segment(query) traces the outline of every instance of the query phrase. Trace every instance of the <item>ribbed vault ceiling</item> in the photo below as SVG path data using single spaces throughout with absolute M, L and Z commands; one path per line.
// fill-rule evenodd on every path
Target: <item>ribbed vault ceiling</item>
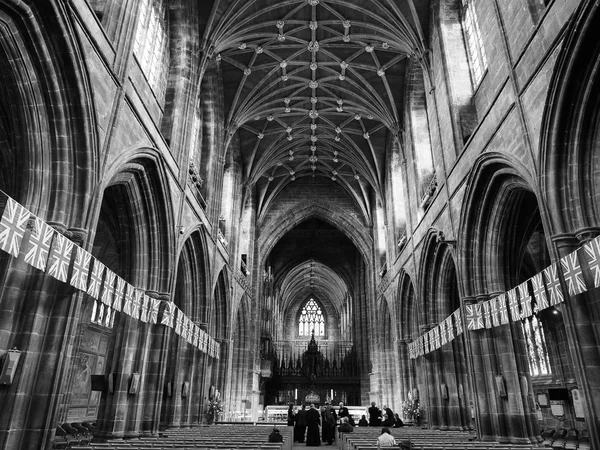
M 403 127 L 402 121 L 407 58 L 421 59 L 425 49 L 429 0 L 221 0 L 216 3 L 205 40 L 208 55 L 219 62 L 223 76 L 228 144 L 239 131 L 246 181 L 257 186 L 260 210 L 269 206 L 283 189 L 302 177 L 325 177 L 343 186 L 365 214 L 370 215 L 370 198 L 373 191 L 382 198 L 386 152 Z

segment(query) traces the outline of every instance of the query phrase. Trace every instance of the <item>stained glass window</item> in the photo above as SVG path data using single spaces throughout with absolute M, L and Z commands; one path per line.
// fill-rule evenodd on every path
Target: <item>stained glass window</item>
M 324 318 L 322 310 L 312 297 L 304 306 L 299 321 L 299 336 L 311 336 L 313 329 L 315 336 L 325 336 Z
M 462 0 L 463 29 L 466 37 L 470 67 L 474 86 L 479 85 L 487 68 L 487 58 L 484 47 L 477 17 L 472 0 Z
M 527 350 L 530 372 L 533 376 L 550 374 L 551 370 L 543 326 L 536 316 L 533 316 L 522 321 L 522 325 L 527 345 Z

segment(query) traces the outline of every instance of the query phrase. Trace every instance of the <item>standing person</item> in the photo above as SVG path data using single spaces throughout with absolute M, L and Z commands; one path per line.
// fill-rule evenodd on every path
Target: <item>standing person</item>
M 391 434 L 389 428 L 385 427 L 382 430 L 381 434 L 377 439 L 377 446 L 378 448 L 383 447 L 396 447 L 397 445 L 395 439 Z
M 322 440 L 330 445 L 334 442 L 335 438 L 335 431 L 337 419 L 336 413 L 335 411 L 327 401 L 321 412 L 322 424 Z
M 369 426 L 379 426 L 381 423 L 381 412 L 379 408 L 377 407 L 375 402 L 371 402 L 371 407 L 368 408 L 369 416 Z
M 351 416 L 347 407 L 345 407 L 343 402 L 339 402 L 339 409 L 338 416 L 341 420 L 344 416 L 348 418 L 348 422 L 353 428 L 355 425 L 354 420 L 352 416 Z
M 306 405 L 303 403 L 300 410 L 296 415 L 296 424 L 294 430 L 294 441 L 301 443 L 305 443 L 305 436 L 307 424 L 307 414 Z
M 294 426 L 295 420 L 295 416 L 293 408 L 293 403 L 289 403 L 289 406 L 287 414 L 287 426 Z
M 319 430 L 320 422 L 320 415 L 314 404 L 311 404 L 306 417 L 307 423 L 307 427 L 306 446 L 320 446 L 321 442 Z

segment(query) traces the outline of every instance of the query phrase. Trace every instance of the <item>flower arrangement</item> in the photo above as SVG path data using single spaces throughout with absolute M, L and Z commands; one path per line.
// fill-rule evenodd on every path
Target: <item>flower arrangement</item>
M 413 420 L 418 424 L 420 419 L 420 414 L 419 401 L 417 400 L 412 401 L 407 399 L 403 404 L 403 414 L 405 419 L 409 420 Z
M 213 415 L 219 414 L 223 412 L 223 404 L 220 400 L 214 399 L 210 400 L 209 401 L 207 407 L 207 411 L 209 415 Z

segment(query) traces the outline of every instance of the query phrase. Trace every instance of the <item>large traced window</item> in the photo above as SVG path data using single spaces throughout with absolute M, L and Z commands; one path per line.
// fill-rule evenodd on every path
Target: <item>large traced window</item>
M 530 372 L 532 376 L 543 375 L 547 375 L 551 373 L 550 363 L 546 344 L 546 340 L 543 325 L 535 315 L 523 320 L 522 324 L 527 346 L 527 350 Z
M 463 29 L 466 37 L 470 68 L 474 86 L 478 86 L 482 79 L 484 74 L 487 69 L 487 59 L 483 43 L 476 13 L 473 4 L 473 0 L 462 0 L 462 11 Z
M 325 336 L 325 323 L 323 314 L 321 309 L 312 297 L 303 307 L 299 320 L 299 336 L 311 336 L 313 329 L 315 336 Z
M 134 53 L 147 79 L 157 98 L 162 99 L 166 85 L 166 77 L 168 56 L 166 18 L 166 10 L 164 1 L 160 0 L 141 0 L 139 16 L 139 23 L 134 44 Z

